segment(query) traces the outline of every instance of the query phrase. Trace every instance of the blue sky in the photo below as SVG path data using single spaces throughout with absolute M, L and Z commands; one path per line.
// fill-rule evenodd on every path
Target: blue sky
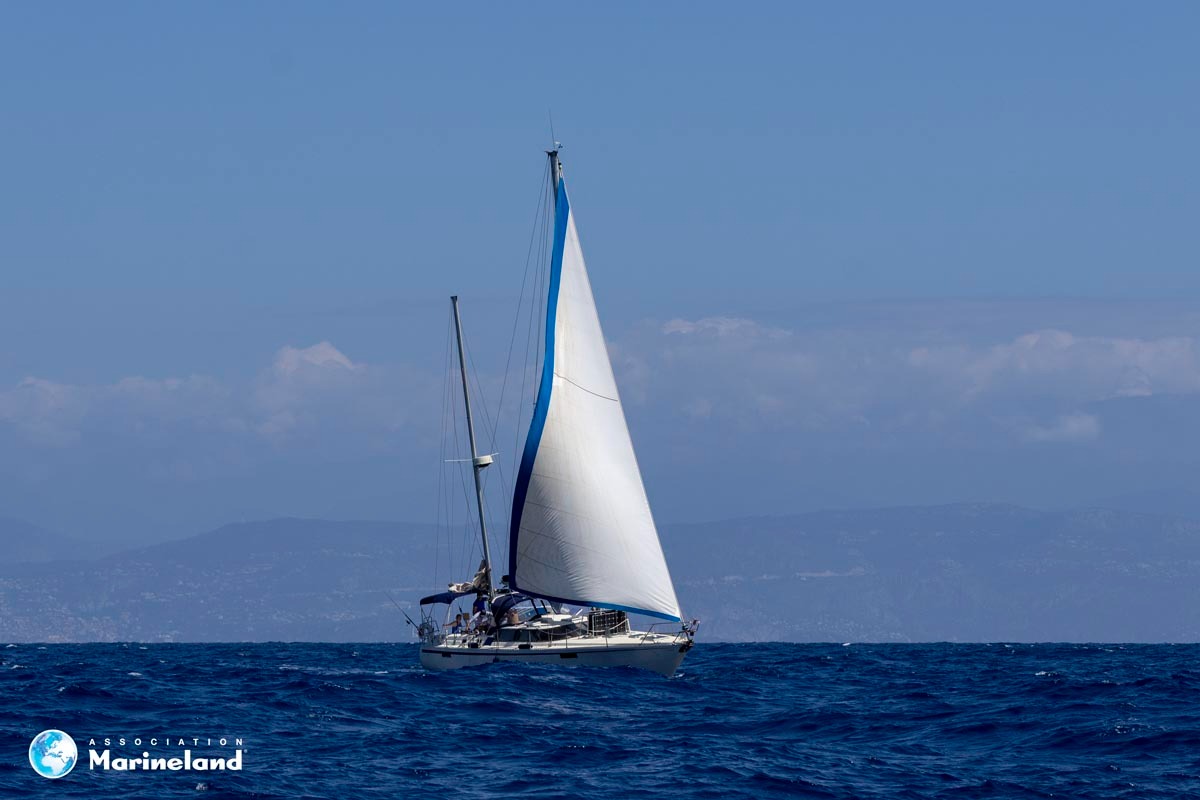
M 1193 43 L 1200 15 L 1192 4 L 1019 6 L 1002 9 L 953 4 L 818 6 L 681 4 L 465 6 L 452 13 L 393 4 L 257 4 L 247 8 L 147 4 L 4 8 L 0 13 L 0 418 L 0 512 L 72 531 L 189 532 L 239 517 L 288 514 L 427 519 L 447 295 L 460 293 L 485 381 L 498 378 L 530 231 L 552 109 L 585 247 L 658 517 L 691 520 L 842 504 L 993 500 L 1060 505 L 1195 485 L 1200 466 L 1183 443 L 1197 425 L 1200 252 L 1200 60 Z

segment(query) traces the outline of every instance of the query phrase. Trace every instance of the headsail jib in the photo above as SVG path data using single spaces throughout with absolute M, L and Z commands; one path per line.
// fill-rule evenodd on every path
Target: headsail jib
M 679 621 L 678 603 L 649 506 L 616 385 L 556 151 L 549 152 L 556 196 L 554 237 L 546 311 L 545 353 L 536 404 L 515 486 L 510 534 L 509 571 L 513 590 L 561 602 L 609 607 Z

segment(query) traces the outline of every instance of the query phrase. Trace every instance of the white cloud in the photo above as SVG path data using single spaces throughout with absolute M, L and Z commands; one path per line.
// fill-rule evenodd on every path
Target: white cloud
M 315 345 L 301 349 L 289 346 L 284 347 L 277 353 L 272 369 L 278 374 L 294 374 L 306 368 L 313 367 L 321 369 L 342 369 L 353 371 L 361 369 L 361 365 L 355 364 L 328 341 L 323 341 Z
M 86 412 L 86 401 L 83 393 L 76 387 L 34 377 L 27 377 L 11 390 L 0 393 L 0 419 L 12 425 L 31 441 L 41 445 L 60 447 L 74 443 L 79 437 L 77 427 Z
M 255 434 L 278 444 L 299 433 L 324 428 L 346 431 L 370 429 L 373 433 L 396 429 L 403 422 L 403 401 L 415 393 L 399 384 L 399 373 L 354 362 L 326 341 L 305 348 L 281 347 L 270 365 L 248 384 L 232 385 L 210 376 L 171 377 L 160 379 L 132 375 L 109 384 L 73 385 L 29 376 L 10 390 L 0 390 L 0 421 L 12 425 L 28 442 L 41 446 L 62 447 L 76 443 L 87 433 L 103 433 L 163 442 L 180 442 L 185 429 L 236 435 Z
M 1084 413 L 1073 413 L 1060 416 L 1053 424 L 1046 426 L 1033 425 L 1026 427 L 1023 433 L 1025 439 L 1032 442 L 1085 442 L 1097 439 L 1100 434 L 1100 421 L 1096 415 Z
M 1166 335 L 1154 337 L 1083 335 L 1056 328 L 1037 328 L 990 343 L 977 332 L 939 329 L 924 311 L 884 321 L 870 318 L 851 324 L 839 318 L 837 324 L 792 331 L 751 319 L 727 316 L 672 320 L 630 332 L 612 347 L 622 389 L 632 384 L 638 405 L 672 415 L 683 424 L 732 425 L 739 430 L 855 432 L 863 442 L 892 440 L 906 432 L 926 436 L 953 436 L 956 441 L 1013 440 L 1052 442 L 1078 442 L 1099 438 L 1102 411 L 1085 407 L 1109 399 L 1200 393 L 1200 347 L 1191 335 Z M 1052 423 L 1015 423 L 1011 420 L 1031 416 Z
M 702 397 L 698 397 L 683 404 L 683 411 L 690 417 L 697 419 L 706 419 L 712 416 L 713 408 L 712 402 L 706 398 Z
M 725 338 L 749 339 L 764 338 L 778 339 L 789 337 L 791 333 L 783 329 L 768 327 L 750 319 L 731 317 L 709 317 L 693 321 L 677 318 L 664 323 L 661 327 L 663 334 L 698 335 L 712 335 Z
M 643 365 L 638 386 L 638 396 L 645 404 L 652 392 L 660 395 L 668 389 L 674 412 L 696 420 L 718 419 L 735 420 L 739 426 L 751 425 L 755 419 L 789 414 L 790 404 L 781 397 L 794 394 L 796 385 L 815 365 L 789 331 L 744 318 L 717 316 L 691 320 L 675 318 L 657 327 L 658 337 L 638 343 L 639 352 L 631 358 Z M 672 376 L 671 386 L 664 386 L 663 377 Z M 709 382 L 717 384 L 716 391 L 710 391 Z
M 288 346 L 279 350 L 270 368 L 261 373 L 254 389 L 252 402 L 258 418 L 255 429 L 259 434 L 278 442 L 302 430 L 316 427 L 322 419 L 327 420 L 351 409 L 363 392 L 370 389 L 371 377 L 366 365 L 356 364 L 326 340 L 304 349 Z
M 86 429 L 101 429 L 120 434 L 143 434 L 174 422 L 189 421 L 208 427 L 228 425 L 230 391 L 213 378 L 198 376 L 183 378 L 153 379 L 132 375 L 110 384 L 94 385 L 64 384 L 37 377 L 27 377 L 10 390 L 0 390 L 0 420 L 13 425 L 27 440 L 40 445 L 61 447 L 77 442 Z
M 673 413 L 692 420 L 723 421 L 743 429 L 767 426 L 822 428 L 858 417 L 887 378 L 886 373 L 868 368 L 879 358 L 857 335 L 834 330 L 802 335 L 786 329 L 745 318 L 718 316 L 691 320 L 677 318 L 653 327 L 642 327 L 618 348 L 626 361 L 640 365 L 633 380 L 639 397 L 648 405 L 667 401 Z M 622 390 L 629 376 L 621 369 Z
M 1062 330 L 1046 329 L 1026 333 L 1008 342 L 984 348 L 973 348 L 962 345 L 912 348 L 907 359 L 913 367 L 957 384 L 965 398 L 997 392 L 1044 393 L 1086 402 L 1122 396 L 1147 396 L 1155 394 L 1190 394 L 1200 392 L 1200 351 L 1194 338 L 1177 336 L 1149 339 L 1075 335 Z
M 975 496 L 1054 505 L 1168 484 L 1199 469 L 1192 447 L 1200 405 L 1196 342 L 1200 340 L 1200 311 L 1184 308 L 1046 303 L 1036 304 L 933 303 L 801 306 L 787 317 L 669 314 L 625 329 L 610 325 L 610 352 L 652 501 L 664 518 L 873 502 L 941 502 Z M 17 500 L 41 492 L 52 509 L 60 496 L 91 494 L 97 504 L 137 508 L 198 503 L 220 516 L 256 513 L 255 509 L 308 513 L 363 513 L 368 497 L 404 499 L 387 514 L 423 514 L 422 486 L 433 490 L 439 459 L 463 457 L 461 407 L 456 395 L 443 407 L 442 389 L 457 390 L 439 362 L 417 368 L 374 362 L 360 351 L 320 337 L 265 349 L 244 370 L 194 375 L 183 360 L 168 374 L 76 383 L 53 374 L 13 375 L 0 384 L 0 472 Z M 481 393 L 475 423 L 484 447 L 499 451 L 505 473 L 493 472 L 489 492 L 499 489 L 520 457 L 536 379 L 520 389 L 519 364 L 507 384 L 498 435 L 491 436 L 505 341 L 476 353 Z M 440 450 L 442 414 L 459 422 L 459 440 Z M 412 341 L 411 363 L 427 364 L 440 348 Z
M 660 428 L 702 426 L 731 433 L 758 432 L 775 437 L 822 432 L 855 437 L 865 446 L 915 435 L 934 441 L 1012 440 L 1061 443 L 1094 440 L 1101 435 L 1103 410 L 1088 406 L 1107 399 L 1200 393 L 1200 350 L 1194 337 L 1176 334 L 1152 337 L 1084 335 L 1048 326 L 993 339 L 936 328 L 925 311 L 882 321 L 873 314 L 795 330 L 744 317 L 716 316 L 649 323 L 624 331 L 609 346 L 624 399 L 642 420 L 653 419 Z M 273 447 L 370 448 L 384 446 L 411 420 L 420 436 L 439 418 L 440 376 L 356 361 L 327 340 L 314 345 L 281 347 L 252 379 L 235 383 L 215 376 L 152 378 L 137 375 L 100 385 L 73 385 L 31 376 L 0 393 L 0 422 L 39 447 L 67 447 L 95 432 L 174 446 L 192 430 L 237 447 L 267 440 Z M 506 397 L 513 409 L 525 409 L 529 398 Z M 494 373 L 478 376 L 485 387 L 500 382 Z

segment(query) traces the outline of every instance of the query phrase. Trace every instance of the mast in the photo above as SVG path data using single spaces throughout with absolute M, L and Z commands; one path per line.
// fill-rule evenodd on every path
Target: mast
M 489 600 L 494 599 L 495 595 L 492 567 L 485 517 L 483 492 L 480 473 L 494 461 L 491 455 L 477 455 L 476 444 L 469 394 L 469 389 L 464 352 L 461 321 L 458 303 L 458 296 L 451 296 L 453 310 L 462 384 L 475 487 L 480 528 L 487 578 L 487 588 Z

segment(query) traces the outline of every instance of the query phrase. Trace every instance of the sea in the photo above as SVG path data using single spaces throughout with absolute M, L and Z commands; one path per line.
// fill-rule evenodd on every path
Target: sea
M 432 674 L 419 668 L 417 646 L 405 644 L 126 644 L 0 645 L 0 798 L 337 798 L 772 798 L 1200 798 L 1200 645 L 1036 644 L 698 644 L 672 679 L 639 670 L 496 664 Z M 71 771 L 56 780 L 43 777 L 30 765 L 29 743 L 45 729 L 66 732 L 76 744 L 78 757 Z M 187 750 L 190 761 L 239 757 L 240 770 L 160 768 Z M 143 756 L 161 766 L 154 770 L 120 761 Z

